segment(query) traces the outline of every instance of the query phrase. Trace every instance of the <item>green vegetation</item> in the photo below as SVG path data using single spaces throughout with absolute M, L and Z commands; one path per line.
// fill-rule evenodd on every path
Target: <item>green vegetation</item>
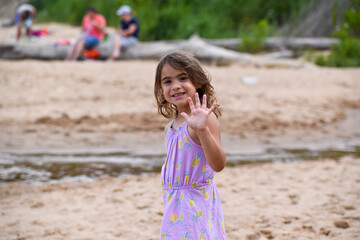
M 339 29 L 334 32 L 334 36 L 340 39 L 340 43 L 331 47 L 331 53 L 327 56 L 320 55 L 316 58 L 315 63 L 321 66 L 346 67 L 359 67 L 360 65 L 360 6 L 360 0 L 354 0 L 352 8 L 346 11 L 344 18 L 344 22 L 340 29 Z
M 244 34 L 241 38 L 242 42 L 239 48 L 239 51 L 245 52 L 254 53 L 260 52 L 264 50 L 263 43 L 264 39 L 269 35 L 269 25 L 267 21 L 266 20 L 262 20 L 257 23 L 250 26 L 250 30 L 249 32 Z
M 264 38 L 276 35 L 278 29 L 298 19 L 302 9 L 313 0 L 221 0 L 100 0 L 32 0 L 31 2 L 38 10 L 38 22 L 62 22 L 79 26 L 88 6 L 94 6 L 107 20 L 108 26 L 118 27 L 120 19 L 115 13 L 120 6 L 126 4 L 132 7 L 136 16 L 140 21 L 141 25 L 140 40 L 145 41 L 179 39 L 185 39 L 196 33 L 205 38 L 242 38 L 242 45 L 238 50 L 253 53 L 264 51 L 263 44 Z M 344 24 L 334 32 L 334 36 L 340 39 L 340 44 L 332 46 L 330 54 L 318 54 L 310 51 L 305 58 L 312 59 L 320 66 L 334 66 L 338 67 L 349 66 L 360 66 L 360 0 L 352 0 L 353 7 L 347 10 L 344 17 Z M 338 17 L 338 0 L 333 7 L 332 18 L 334 25 Z
M 254 0 L 250 1 L 246 0 L 105 0 L 78 0 L 74 1 L 64 0 L 34 0 L 30 2 L 38 9 L 38 20 L 45 22 L 55 21 L 79 25 L 89 5 L 96 7 L 106 18 L 109 26 L 118 27 L 120 19 L 115 15 L 115 11 L 123 4 L 129 4 L 133 9 L 141 24 L 141 31 L 140 40 L 145 41 L 171 39 L 184 39 L 196 33 L 205 38 L 232 38 L 245 36 L 251 40 L 247 41 L 250 42 L 260 33 L 252 33 L 253 29 L 262 28 L 265 23 L 269 29 L 275 29 L 297 17 L 302 7 L 311 0 Z

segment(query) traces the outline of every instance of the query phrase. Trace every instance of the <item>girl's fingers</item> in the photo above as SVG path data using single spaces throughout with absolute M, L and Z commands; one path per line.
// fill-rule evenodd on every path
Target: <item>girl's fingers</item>
M 189 117 L 187 113 L 183 112 L 179 114 L 181 114 L 181 117 L 182 115 L 186 122 L 190 121 L 189 120 Z
M 201 108 L 205 110 L 206 110 L 207 103 L 206 100 L 206 94 L 204 94 L 203 97 L 202 101 L 202 105 Z
M 191 112 L 195 109 L 192 99 L 189 97 L 188 100 Z
M 201 107 L 198 93 L 196 91 L 195 96 L 195 101 L 196 105 L 195 106 L 197 109 Z
M 214 102 L 208 111 L 210 115 L 211 112 L 213 112 L 217 105 L 216 102 Z

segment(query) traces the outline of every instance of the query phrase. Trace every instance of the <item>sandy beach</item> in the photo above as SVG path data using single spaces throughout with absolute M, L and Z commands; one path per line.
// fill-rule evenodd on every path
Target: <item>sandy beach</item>
M 227 168 L 215 177 L 222 201 L 228 239 L 359 239 L 360 235 L 360 159 L 344 158 L 338 161 L 328 160 L 290 163 L 255 165 Z M 105 177 L 90 183 L 62 183 L 42 186 L 24 185 L 15 183 L 0 185 L 1 227 L 0 239 L 7 239 L 159 239 L 162 209 L 160 174 L 144 177 L 132 177 L 121 179 Z
M 0 153 L 10 152 L 88 149 L 124 149 L 135 152 L 164 153 L 163 130 L 168 121 L 158 114 L 153 95 L 153 84 L 157 60 L 142 61 L 138 60 L 109 62 L 95 61 L 72 62 L 23 60 L 19 61 L 0 60 Z M 360 146 L 360 69 L 338 69 L 311 67 L 297 69 L 289 68 L 260 68 L 239 62 L 223 66 L 203 64 L 211 77 L 223 115 L 220 119 L 223 145 L 227 154 L 240 152 L 249 153 L 269 148 L 313 149 L 331 147 Z M 360 239 L 360 158 L 356 155 L 334 159 L 324 158 L 319 160 L 275 163 L 267 163 L 227 167 L 215 177 L 222 201 L 228 239 Z M 0 239 L 13 240 L 18 239 L 159 239 L 162 211 L 161 188 L 159 172 L 143 176 L 131 176 L 116 178 L 104 176 L 90 182 L 67 182 L 37 185 L 12 182 L 0 184 Z M 53 34 L 43 41 L 61 40 L 76 34 L 75 28 L 54 24 L 49 27 Z M 2 30 L 0 42 L 13 41 L 9 33 L 15 29 L 7 28 Z M 251 76 L 257 79 L 256 84 L 248 84 L 243 80 Z

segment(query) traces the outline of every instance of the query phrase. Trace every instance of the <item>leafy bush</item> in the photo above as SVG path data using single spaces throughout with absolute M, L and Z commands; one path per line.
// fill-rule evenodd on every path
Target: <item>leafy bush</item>
M 315 63 L 321 66 L 346 67 L 359 67 L 360 65 L 360 6 L 360 0 L 353 0 L 353 7 L 345 12 L 344 23 L 341 28 L 335 31 L 334 34 L 335 37 L 339 38 L 340 42 L 338 45 L 333 45 L 331 48 L 331 54 L 327 56 L 318 56 L 315 61 Z
M 256 24 L 251 26 L 251 27 L 248 34 L 244 34 L 241 38 L 242 41 L 240 47 L 239 46 L 239 51 L 253 53 L 259 52 L 263 50 L 264 50 L 263 43 L 264 39 L 269 35 L 269 26 L 266 20 L 261 20 Z
M 321 66 L 346 67 L 356 67 L 360 66 L 360 40 L 356 38 L 352 38 L 348 38 L 342 39 L 338 45 L 336 45 L 332 46 L 331 50 L 331 54 L 325 57 L 326 56 L 317 56 L 315 63 Z

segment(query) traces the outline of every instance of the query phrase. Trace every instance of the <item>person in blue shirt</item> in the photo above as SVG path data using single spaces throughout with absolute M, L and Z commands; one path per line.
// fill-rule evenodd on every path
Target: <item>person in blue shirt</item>
M 114 45 L 113 52 L 109 59 L 107 60 L 114 60 L 118 58 L 121 54 L 121 47 L 129 47 L 137 43 L 138 42 L 140 26 L 139 22 L 137 18 L 133 17 L 131 8 L 127 5 L 123 5 L 116 11 L 116 15 L 121 16 L 121 21 L 119 30 L 114 39 Z

